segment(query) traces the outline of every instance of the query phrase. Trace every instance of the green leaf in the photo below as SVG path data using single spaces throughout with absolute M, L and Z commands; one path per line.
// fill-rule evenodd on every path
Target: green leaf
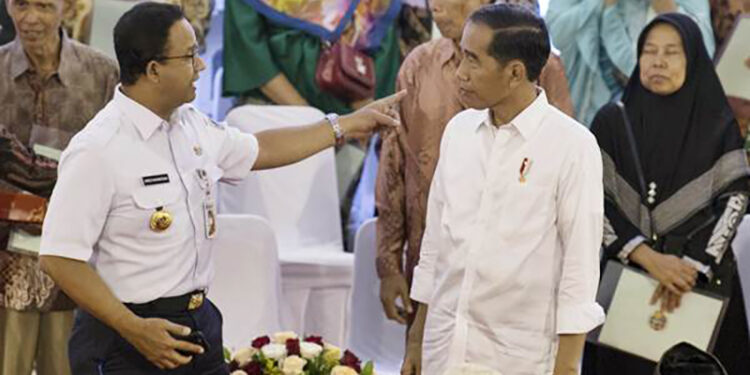
M 360 373 L 360 375 L 372 375 L 374 371 L 374 365 L 372 361 L 368 361 L 365 365 Z
M 231 362 L 231 352 L 225 345 L 223 348 L 223 354 L 225 362 L 227 363 Z

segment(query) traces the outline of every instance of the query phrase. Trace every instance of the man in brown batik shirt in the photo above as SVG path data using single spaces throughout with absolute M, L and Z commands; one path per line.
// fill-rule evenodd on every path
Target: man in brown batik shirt
M 117 64 L 101 53 L 68 38 L 61 28 L 64 0 L 5 0 L 17 34 L 14 41 L 0 48 L 0 126 L 31 150 L 45 150 L 44 155 L 54 158 L 56 150 L 63 150 L 73 135 L 84 127 L 111 98 L 118 79 Z M 51 278 L 40 270 L 36 257 L 7 250 L 9 233 L 20 229 L 4 223 L 0 226 L 0 375 L 29 375 L 35 366 L 38 375 L 64 375 L 70 373 L 67 355 L 67 341 L 72 325 L 74 304 L 56 287 Z M 0 181 L 8 190 L 8 181 Z
M 397 82 L 397 90 L 407 90 L 408 94 L 401 102 L 400 113 L 403 129 L 397 133 L 392 132 L 383 136 L 376 187 L 376 204 L 378 211 L 376 268 L 381 281 L 380 296 L 387 318 L 403 323 L 412 320 L 395 304 L 399 296 L 410 313 L 409 292 L 413 270 L 418 261 L 421 242 L 424 231 L 428 193 L 436 165 L 443 131 L 451 118 L 465 109 L 459 99 L 459 89 L 456 74 L 461 57 L 457 47 L 465 21 L 471 13 L 483 5 L 504 0 L 431 0 L 430 5 L 434 19 L 443 37 L 421 45 L 412 51 L 401 66 Z M 551 104 L 572 117 L 574 111 L 561 59 L 552 53 L 537 83 L 544 88 Z M 535 0 L 507 0 L 503 2 L 520 3 L 539 10 Z M 405 263 L 403 257 L 406 248 Z

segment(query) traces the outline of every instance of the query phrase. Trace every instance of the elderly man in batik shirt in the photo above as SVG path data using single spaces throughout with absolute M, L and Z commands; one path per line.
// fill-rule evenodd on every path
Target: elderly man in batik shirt
M 0 48 L 0 101 L 3 107 L 0 111 L 0 120 L 5 148 L 2 155 L 9 155 L 7 145 L 13 140 L 26 148 L 32 159 L 13 163 L 17 167 L 28 169 L 1 176 L 4 190 L 35 190 L 35 180 L 25 184 L 17 176 L 38 177 L 39 157 L 34 151 L 53 159 L 57 150 L 63 150 L 72 136 L 81 129 L 111 98 L 118 79 L 118 70 L 115 62 L 90 48 L 68 38 L 61 28 L 64 0 L 5 0 L 17 33 L 16 40 Z M 0 223 L 0 325 L 0 375 L 29 375 L 35 366 L 37 375 L 64 375 L 70 373 L 67 356 L 67 340 L 72 326 L 74 305 L 39 268 L 36 256 L 8 250 L 7 243 L 11 233 L 20 234 L 18 227 Z M 51 174 L 51 180 L 54 184 L 54 161 L 44 159 Z M 11 163 L 2 159 L 3 169 Z
M 456 72 L 461 57 L 457 48 L 464 22 L 472 12 L 481 6 L 496 1 L 488 0 L 434 0 L 430 3 L 435 21 L 443 37 L 422 45 L 409 54 L 402 65 L 397 82 L 397 87 L 408 90 L 408 96 L 401 102 L 400 113 L 404 131 L 384 136 L 376 186 L 376 200 L 379 216 L 377 227 L 377 268 L 381 281 L 380 295 L 386 315 L 391 319 L 404 323 L 409 319 L 396 303 L 397 297 L 407 302 L 413 269 L 418 260 L 425 223 L 426 205 L 429 188 L 438 158 L 440 141 L 446 125 L 453 116 L 466 108 L 460 101 Z M 545 89 L 550 103 L 569 115 L 573 116 L 573 107 L 562 63 L 558 56 L 551 54 L 539 78 L 538 84 Z M 538 5 L 535 0 L 509 0 L 508 3 L 519 3 L 538 11 Z M 406 246 L 406 263 L 402 264 L 404 248 Z M 410 303 L 405 304 L 408 311 Z

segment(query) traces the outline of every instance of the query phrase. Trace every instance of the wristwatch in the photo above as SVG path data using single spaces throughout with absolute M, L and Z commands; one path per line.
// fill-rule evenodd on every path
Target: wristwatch
M 340 146 L 344 144 L 345 140 L 344 133 L 339 123 L 339 115 L 334 113 L 330 113 L 325 115 L 326 120 L 328 121 L 332 128 L 335 138 L 335 142 L 336 146 Z

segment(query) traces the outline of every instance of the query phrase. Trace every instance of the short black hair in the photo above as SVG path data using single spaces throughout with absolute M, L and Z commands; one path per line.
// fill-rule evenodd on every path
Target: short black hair
M 157 59 L 163 55 L 167 42 L 170 28 L 177 22 L 184 18 L 183 11 L 177 6 L 168 4 L 152 2 L 144 2 L 136 5 L 124 14 L 118 21 L 114 29 L 114 46 L 120 69 L 120 79 L 123 84 L 128 85 L 134 84 L 140 76 L 145 73 L 147 64 L 151 61 Z
M 469 19 L 471 23 L 485 25 L 492 29 L 494 34 L 487 53 L 502 64 L 514 59 L 521 60 L 526 67 L 527 77 L 530 81 L 537 81 L 547 61 L 551 50 L 549 34 L 545 23 L 543 19 L 525 6 L 501 3 L 484 6 L 480 8 L 471 15 Z

